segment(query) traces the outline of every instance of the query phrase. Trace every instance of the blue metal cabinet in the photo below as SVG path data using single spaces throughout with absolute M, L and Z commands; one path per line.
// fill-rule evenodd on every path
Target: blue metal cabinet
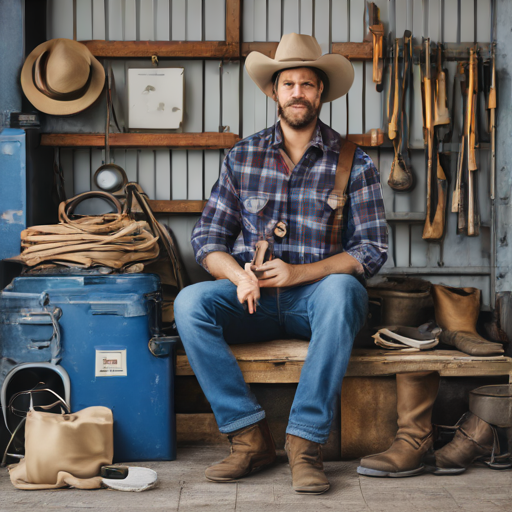
M 158 276 L 149 274 L 86 276 L 24 276 L 14 279 L 6 291 L 13 294 L 32 294 L 32 297 L 43 292 L 50 298 L 47 307 L 60 309 L 61 365 L 68 372 L 71 383 L 71 409 L 76 411 L 89 406 L 100 405 L 112 408 L 114 416 L 114 460 L 120 462 L 151 460 L 174 460 L 176 456 L 174 401 L 174 349 L 168 357 L 155 357 L 148 348 L 148 343 L 159 332 L 158 317 L 160 282 Z

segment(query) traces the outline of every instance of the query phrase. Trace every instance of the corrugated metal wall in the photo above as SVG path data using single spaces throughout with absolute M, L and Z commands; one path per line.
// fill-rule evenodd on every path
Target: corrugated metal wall
M 80 0 L 78 4 L 77 39 L 138 40 L 223 40 L 225 29 L 225 0 Z M 390 258 L 381 274 L 405 270 L 414 274 L 428 274 L 430 280 L 456 286 L 475 286 L 482 289 L 484 306 L 490 302 L 490 249 L 489 150 L 478 151 L 480 212 L 483 226 L 479 238 L 469 238 L 455 234 L 455 214 L 449 214 L 444 252 L 439 245 L 423 242 L 422 223 L 390 222 Z M 160 59 L 160 67 L 185 67 L 186 101 L 184 131 L 191 132 L 226 130 L 246 136 L 273 124 L 276 118 L 275 105 L 253 83 L 238 62 Z M 243 0 L 243 41 L 278 41 L 283 33 L 298 32 L 315 36 L 326 54 L 332 42 L 361 42 L 365 34 L 365 0 Z M 398 38 L 407 29 L 412 31 L 415 44 L 421 44 L 421 37 L 430 37 L 433 42 L 490 42 L 491 0 L 376 0 L 385 28 Z M 223 151 L 114 150 L 114 161 L 126 169 L 129 179 L 138 181 L 152 199 L 206 199 L 218 174 Z M 354 62 L 355 82 L 348 96 L 324 105 L 320 118 L 343 135 L 347 133 L 364 133 L 373 128 L 382 128 L 385 93 L 376 93 L 372 78 L 372 62 Z M 411 115 L 410 145 L 417 185 L 411 193 L 397 194 L 386 184 L 394 152 L 388 148 L 367 150 L 381 173 L 386 212 L 425 212 L 426 177 L 423 147 L 419 65 L 414 65 L 413 111 Z M 91 189 L 93 175 L 104 159 L 104 152 L 96 149 L 61 150 L 61 159 L 70 195 Z M 64 0 L 48 0 L 48 38 L 73 37 L 72 1 Z M 126 101 L 126 77 L 128 68 L 152 66 L 150 60 L 111 61 L 121 103 Z M 176 232 L 185 258 L 190 261 L 192 254 L 187 239 L 196 219 L 192 217 L 165 219 Z M 81 125 L 75 120 L 58 119 L 51 127 L 52 131 L 94 131 L 89 120 Z M 452 80 L 457 63 L 449 62 L 449 104 L 452 105 Z M 458 120 L 454 127 L 454 142 L 459 140 L 460 124 Z M 453 152 L 451 174 L 455 172 L 456 156 Z

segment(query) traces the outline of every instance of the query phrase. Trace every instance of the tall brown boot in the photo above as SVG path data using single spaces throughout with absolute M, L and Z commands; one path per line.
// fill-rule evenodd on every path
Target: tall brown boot
M 503 354 L 504 350 L 501 344 L 488 341 L 481 337 L 476 330 L 476 325 L 480 309 L 480 290 L 475 288 L 456 288 L 439 285 L 433 285 L 431 291 L 434 302 L 436 322 L 443 330 L 440 337 L 441 342 L 455 347 L 459 350 L 470 355 L 483 356 Z
M 289 460 L 292 476 L 292 487 L 297 493 L 310 494 L 321 494 L 325 492 L 330 488 L 330 484 L 324 472 L 323 465 L 323 461 L 321 445 L 294 435 L 287 434 L 285 448 Z
M 266 418 L 259 422 L 232 433 L 228 437 L 231 444 L 231 454 L 221 462 L 207 468 L 204 474 L 208 480 L 216 482 L 229 482 L 245 476 L 256 470 L 260 469 L 275 462 L 276 458 L 276 453 L 275 446 Z
M 439 387 L 439 374 L 435 372 L 400 373 L 396 375 L 397 394 L 398 431 L 394 441 L 389 449 L 382 453 L 365 457 L 361 461 L 357 473 L 368 476 L 387 477 L 404 477 L 413 476 L 423 473 L 425 469 L 422 461 L 427 452 L 433 446 L 433 434 L 431 420 L 432 411 Z

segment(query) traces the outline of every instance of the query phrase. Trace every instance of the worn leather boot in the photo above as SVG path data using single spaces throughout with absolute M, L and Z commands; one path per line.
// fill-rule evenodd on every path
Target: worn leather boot
M 456 430 L 454 438 L 446 445 L 434 453 L 436 469 L 431 472 L 438 475 L 457 474 L 464 472 L 476 459 L 500 455 L 500 449 L 496 429 L 489 424 L 470 412 L 468 412 L 459 420 L 458 424 L 454 427 Z
M 405 477 L 418 475 L 425 471 L 425 467 L 422 462 L 424 457 L 433 444 L 433 433 L 431 421 L 432 410 L 439 386 L 439 374 L 435 372 L 400 373 L 396 375 L 397 394 L 398 431 L 394 441 L 389 449 L 382 453 L 365 457 L 361 461 L 357 473 L 368 476 L 385 477 Z
M 276 454 L 275 445 L 266 418 L 259 422 L 232 433 L 227 436 L 231 444 L 231 454 L 221 462 L 207 468 L 204 474 L 208 480 L 216 482 L 229 482 L 243 477 L 256 470 L 258 470 L 275 462 L 276 458 Z
M 497 355 L 502 354 L 504 350 L 501 344 L 488 341 L 481 337 L 476 330 L 476 325 L 480 309 L 480 290 L 475 288 L 456 288 L 439 285 L 433 285 L 431 291 L 434 302 L 436 322 L 443 330 L 440 336 L 440 341 L 444 343 L 455 347 L 459 350 L 470 355 L 481 356 Z
M 288 433 L 286 437 L 285 449 L 288 457 L 292 475 L 292 487 L 297 493 L 310 494 L 321 494 L 325 492 L 330 488 L 330 484 L 324 472 L 323 465 L 322 449 L 320 444 L 305 439 Z

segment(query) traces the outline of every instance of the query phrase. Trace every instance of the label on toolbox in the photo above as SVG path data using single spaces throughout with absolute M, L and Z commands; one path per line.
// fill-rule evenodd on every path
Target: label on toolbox
M 122 350 L 96 350 L 95 376 L 98 377 L 127 376 L 126 349 Z

